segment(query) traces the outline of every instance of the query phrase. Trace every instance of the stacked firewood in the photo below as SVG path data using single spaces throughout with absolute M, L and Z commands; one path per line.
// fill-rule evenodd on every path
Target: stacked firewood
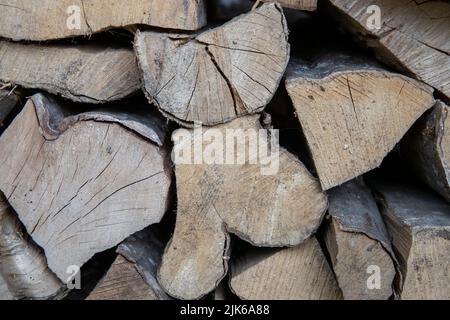
M 450 299 L 450 55 L 450 3 L 446 1 L 373 0 L 281 0 L 277 2 L 241 0 L 69 0 L 0 0 L 0 299 L 422 299 Z M 252 143 L 277 156 L 276 169 L 245 153 Z M 205 160 L 215 136 L 226 136 L 233 131 L 233 149 L 214 150 L 214 161 Z M 195 150 L 191 161 L 178 161 L 177 153 L 187 145 Z M 227 163 L 229 151 L 235 151 L 238 161 Z M 253 131 L 267 135 L 242 136 Z

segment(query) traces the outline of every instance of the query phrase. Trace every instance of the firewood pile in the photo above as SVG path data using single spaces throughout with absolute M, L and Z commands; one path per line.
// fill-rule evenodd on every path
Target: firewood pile
M 450 5 L 449 1 L 370 0 L 281 0 L 277 2 L 241 0 L 0 0 L 0 300 L 23 299 L 153 300 L 192 299 L 233 300 L 376 299 L 450 299 L 450 55 Z

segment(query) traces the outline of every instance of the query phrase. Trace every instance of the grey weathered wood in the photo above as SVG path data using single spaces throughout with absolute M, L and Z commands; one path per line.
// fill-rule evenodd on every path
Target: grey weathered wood
M 286 80 L 286 87 L 293 104 L 311 153 L 322 187 L 326 190 L 352 179 L 380 165 L 383 159 L 418 118 L 434 104 L 432 88 L 418 81 L 399 74 L 388 72 L 365 60 L 345 55 L 332 54 L 321 57 L 311 65 L 297 60 L 292 60 L 288 69 Z
M 82 45 L 78 46 L 51 44 L 40 45 L 15 43 L 0 40 L 0 80 L 9 83 L 32 89 L 41 89 L 77 102 L 90 103 L 102 103 L 121 99 L 140 90 L 140 83 L 138 70 L 133 51 L 125 48 L 120 49 L 101 47 L 94 45 Z
M 50 269 L 63 281 L 67 280 L 67 268 L 72 265 L 81 266 L 96 253 L 112 247 L 122 241 L 131 234 L 159 221 L 166 210 L 170 178 L 170 167 L 166 165 L 164 151 L 143 137 L 117 123 L 108 123 L 96 121 L 80 121 L 71 125 L 54 140 L 45 140 L 35 108 L 44 100 L 44 107 L 48 105 L 42 97 L 34 96 L 29 100 L 24 108 L 0 138 L 0 176 L 0 188 L 4 193 L 35 242 L 44 249 Z
M 390 64 L 437 89 L 448 98 L 450 94 L 450 55 L 450 47 L 448 39 L 450 38 L 450 3 L 446 1 L 425 1 L 421 2 L 405 0 L 328 0 L 331 12 L 335 13 L 340 20 L 355 34 L 363 39 L 369 47 L 373 48 L 382 61 Z M 377 5 L 380 9 L 380 16 L 381 28 L 369 28 L 373 12 L 366 12 L 370 5 Z
M 390 181 L 375 180 L 370 183 L 378 191 L 378 199 L 382 213 L 392 240 L 393 245 L 400 263 L 404 281 L 400 299 L 450 299 L 450 204 L 438 196 L 430 192 L 411 185 Z
M 365 300 L 370 299 L 383 300 L 387 299 L 394 294 L 394 278 L 396 274 L 396 259 L 393 251 L 388 233 L 374 199 L 369 190 L 361 180 L 353 180 L 329 191 L 329 204 L 327 224 L 325 239 L 335 274 L 345 299 L 353 300 L 358 299 Z M 367 281 L 370 275 L 368 271 L 372 265 L 378 267 L 380 272 L 380 288 L 369 288 Z
M 198 298 L 212 291 L 226 273 L 228 250 L 228 233 L 232 233 L 257 246 L 293 246 L 301 243 L 310 237 L 318 228 L 327 208 L 327 199 L 318 182 L 295 156 L 280 147 L 278 170 L 269 175 L 261 174 L 262 163 L 251 163 L 248 157 L 245 163 L 223 164 L 184 164 L 175 162 L 178 201 L 176 226 L 173 237 L 165 252 L 159 273 L 160 283 L 171 296 L 188 299 Z M 219 126 L 205 129 L 203 135 L 205 137 L 214 130 L 219 130 L 225 136 L 226 132 L 236 129 L 249 130 L 257 130 L 262 128 L 256 115 L 249 115 Z M 175 147 L 200 143 L 201 147 L 207 149 L 207 141 L 203 145 L 191 135 L 191 140 L 175 140 Z M 248 141 L 256 142 L 249 134 L 248 140 L 236 142 L 236 150 L 246 150 L 241 147 Z M 193 134 L 196 130 L 179 129 Z M 178 130 L 172 136 L 177 137 Z M 263 139 L 258 144 L 266 143 Z
M 277 2 L 281 5 L 286 8 L 297 10 L 311 11 L 315 11 L 317 8 L 317 0 L 279 0 L 275 2 Z M 270 0 L 262 0 L 262 2 L 273 2 Z
M 405 138 L 401 148 L 404 161 L 408 163 L 421 180 L 423 181 L 450 202 L 450 118 L 448 114 L 450 107 L 439 100 L 431 111 L 419 121 Z
M 281 7 L 276 4 L 264 4 L 259 8 L 242 15 L 214 29 L 211 29 L 197 35 L 180 35 L 146 31 L 136 32 L 135 49 L 143 78 L 144 90 L 150 101 L 155 103 L 166 116 L 184 125 L 190 125 L 194 122 L 201 122 L 205 125 L 212 125 L 227 122 L 239 116 L 262 111 L 275 93 L 288 62 L 290 47 L 287 41 L 288 31 Z
M 332 271 L 324 255 L 316 238 L 312 237 L 302 244 L 292 248 L 277 249 L 261 248 L 250 248 L 231 261 L 230 284 L 232 291 L 242 299 L 253 300 L 336 300 L 341 299 L 342 295 Z
M 64 296 L 65 288 L 63 284 L 48 268 L 44 253 L 30 240 L 22 225 L 8 203 L 4 195 L 0 192 L 0 300 L 5 299 L 47 299 Z
M 56 39 L 78 36 L 84 36 L 114 28 L 131 26 L 140 24 L 163 28 L 186 30 L 196 30 L 206 25 L 205 0 L 192 1 L 188 0 L 129 0 L 125 1 L 109 0 L 0 0 L 0 36 L 16 40 L 29 40 L 38 41 Z M 73 18 L 79 18 L 79 26 L 72 24 Z M 69 7 L 76 6 L 75 12 Z

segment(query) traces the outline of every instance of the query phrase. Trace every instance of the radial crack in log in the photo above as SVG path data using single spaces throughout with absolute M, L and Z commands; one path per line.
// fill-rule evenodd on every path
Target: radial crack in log
M 332 271 L 315 237 L 313 237 L 302 244 L 292 248 L 279 249 L 253 248 L 233 259 L 231 263 L 230 286 L 233 292 L 241 298 L 248 300 L 335 300 L 343 298 Z
M 441 92 L 448 98 L 450 97 L 450 42 L 450 3 L 443 1 L 426 1 L 420 4 L 416 1 L 404 0 L 328 0 L 331 11 L 337 15 L 339 19 L 344 21 L 350 30 L 358 36 L 362 36 L 369 47 L 373 47 L 380 59 L 397 67 L 402 71 L 406 71 L 412 76 L 434 87 Z
M 404 280 L 400 299 L 412 299 L 416 300 L 429 299 L 433 300 L 450 299 L 450 205 L 441 198 L 427 191 L 406 184 L 375 180 L 371 182 L 378 193 L 378 199 L 385 222 L 393 241 L 393 245 L 400 262 Z
M 265 4 L 259 8 L 236 18 L 217 28 L 206 31 L 196 36 L 177 35 L 152 32 L 137 32 L 135 40 L 135 48 L 143 80 L 144 90 L 150 101 L 155 102 L 164 115 L 187 126 L 199 121 L 205 125 L 214 125 L 230 121 L 238 116 L 262 111 L 276 91 L 289 59 L 289 45 L 287 41 L 288 31 L 282 9 L 276 4 Z
M 386 300 L 394 294 L 394 278 L 396 274 L 396 258 L 392 249 L 388 233 L 374 199 L 369 190 L 362 181 L 353 180 L 329 191 L 329 215 L 325 235 L 325 240 L 337 280 L 343 294 L 344 299 L 353 300 Z
M 320 180 L 324 190 L 339 185 L 380 165 L 383 159 L 418 118 L 435 103 L 431 88 L 417 81 L 398 74 L 388 72 L 356 58 L 340 55 L 327 55 L 318 60 L 314 66 L 308 66 L 298 61 L 293 61 L 290 65 L 286 81 L 286 85 L 305 136 Z
M 84 36 L 114 28 L 131 26 L 140 24 L 164 28 L 184 30 L 196 30 L 206 25 L 206 17 L 205 0 L 192 1 L 188 0 L 129 0 L 125 1 L 109 0 L 0 0 L 0 36 L 18 41 L 23 40 L 41 41 L 78 36 Z
M 0 282 L 4 282 L 0 286 L 0 300 L 5 299 L 48 299 L 63 296 L 65 291 L 64 285 L 48 268 L 44 253 L 31 241 L 24 230 L 22 225 L 9 205 L 4 195 L 0 192 Z
M 423 181 L 450 202 L 450 118 L 448 114 L 450 107 L 439 100 L 430 113 L 424 116 L 414 127 L 406 137 L 402 146 L 402 154 L 405 160 L 419 177 Z
M 297 158 L 282 148 L 278 151 L 271 149 L 273 154 L 264 159 L 255 147 L 268 151 L 269 142 L 272 149 L 279 145 L 274 131 L 270 139 L 257 130 L 262 129 L 256 115 L 249 115 L 220 126 L 198 133 L 197 129 L 190 130 L 182 129 L 175 131 L 172 138 L 175 142 L 174 155 L 178 202 L 176 228 L 171 242 L 165 252 L 159 274 L 160 283 L 171 296 L 188 299 L 198 298 L 213 290 L 227 271 L 228 231 L 257 246 L 290 246 L 300 244 L 317 230 L 327 207 L 327 200 L 317 180 L 313 178 Z M 177 160 L 177 154 L 186 151 L 186 146 L 194 148 L 194 158 L 184 163 Z M 217 162 L 201 161 L 194 165 L 199 152 L 205 156 L 211 152 L 218 156 Z M 230 139 L 231 131 L 239 135 L 232 137 L 232 145 L 219 142 Z M 220 161 L 227 153 L 235 155 L 231 159 Z M 211 150 L 210 139 L 217 143 L 215 151 Z M 273 171 L 263 171 L 262 167 L 271 167 Z M 270 157 L 272 163 L 264 163 Z
M 316 11 L 317 7 L 317 0 L 278 0 L 275 2 L 277 2 L 282 6 L 286 8 L 297 10 L 308 11 Z M 274 2 L 271 0 L 261 0 L 264 2 Z
M 26 88 L 35 89 L 41 89 L 77 102 L 90 103 L 103 103 L 120 99 L 139 91 L 140 87 L 139 74 L 133 51 L 126 49 L 107 48 L 89 45 L 78 46 L 21 44 L 4 41 L 0 41 L 0 80 L 16 84 Z
M 143 137 L 115 123 L 107 123 L 95 121 L 82 121 L 72 124 L 65 132 L 61 132 L 55 140 L 45 140 L 36 113 L 36 107 L 41 99 L 34 96 L 0 138 L 0 173 L 2 177 L 0 188 L 6 196 L 35 242 L 44 249 L 50 269 L 63 281 L 67 280 L 66 269 L 71 266 L 80 266 L 96 253 L 114 246 L 131 234 L 159 221 L 166 210 L 170 177 L 170 173 L 166 171 L 164 152 Z

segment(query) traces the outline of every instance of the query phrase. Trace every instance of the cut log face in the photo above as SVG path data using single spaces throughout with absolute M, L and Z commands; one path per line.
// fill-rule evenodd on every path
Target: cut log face
M 91 293 L 86 300 L 159 300 L 152 290 L 138 272 L 134 264 L 126 259 L 121 255 L 119 254 L 105 276 L 98 285 Z
M 213 290 L 226 272 L 227 232 L 233 233 L 256 246 L 289 246 L 301 243 L 315 232 L 320 224 L 327 207 L 326 195 L 322 191 L 317 180 L 313 178 L 297 158 L 282 148 L 279 153 L 279 169 L 271 175 L 262 175 L 261 170 L 261 163 L 252 164 L 250 158 L 241 164 L 183 164 L 175 162 L 177 186 L 178 206 L 176 226 L 174 236 L 164 255 L 160 273 L 160 283 L 170 295 L 188 299 L 197 298 Z M 208 137 L 215 129 L 224 136 L 236 129 L 241 129 L 245 139 L 230 147 L 246 151 L 246 144 L 269 144 L 268 140 L 254 141 L 249 132 L 262 129 L 258 121 L 258 116 L 254 115 L 240 118 L 226 124 L 205 130 L 201 136 Z M 203 144 L 197 140 L 195 130 L 180 129 L 173 134 L 173 139 L 177 140 L 180 132 L 190 133 L 189 141 L 180 140 L 175 143 L 174 150 L 184 145 L 200 145 L 200 152 L 206 152 L 209 143 Z M 226 153 L 229 147 L 217 151 Z
M 9 90 L 0 89 L 0 127 L 3 126 L 4 121 L 13 109 L 19 105 L 20 101 L 20 96 Z
M 343 294 L 344 299 L 351 300 L 385 300 L 393 295 L 393 283 L 396 272 L 394 264 L 395 258 L 384 222 L 369 189 L 360 181 L 352 181 L 329 191 L 329 218 L 326 229 L 325 236 L 326 243 L 336 277 Z
M 36 105 L 43 103 L 43 107 L 52 104 L 39 95 L 29 100 L 24 108 L 0 138 L 1 162 L 0 171 L 1 179 L 0 188 L 6 196 L 35 242 L 44 249 L 50 269 L 62 280 L 66 281 L 68 277 L 66 271 L 69 266 L 80 266 L 96 253 L 114 246 L 131 234 L 151 224 L 159 222 L 165 211 L 170 181 L 170 174 L 164 164 L 164 153 L 147 140 L 117 123 L 108 123 L 93 121 L 82 121 L 74 123 L 56 139 L 50 141 L 45 139 L 36 112 Z
M 317 7 L 317 0 L 279 0 L 275 1 L 277 2 L 284 7 L 296 10 L 312 11 L 316 11 Z M 264 2 L 271 2 L 271 0 L 261 0 Z
M 61 281 L 48 269 L 44 253 L 33 243 L 29 239 L 21 224 L 2 193 L 0 193 L 0 300 L 5 299 L 47 299 L 62 295 L 64 291 L 64 287 Z
M 183 0 L 127 0 L 126 2 L 114 0 L 0 0 L 0 5 L 3 9 L 0 13 L 0 36 L 16 40 L 26 40 L 39 41 L 57 39 L 77 36 L 88 35 L 113 28 L 142 24 L 156 27 L 185 30 L 196 30 L 206 25 L 205 1 L 201 0 L 197 1 Z
M 102 103 L 121 99 L 140 90 L 140 82 L 137 66 L 133 52 L 128 49 L 117 49 L 94 46 L 35 45 L 14 43 L 5 41 L 0 41 L 0 80 L 6 82 L 13 83 L 26 88 L 43 90 L 77 102 L 90 103 Z
M 441 198 L 427 191 L 403 184 L 375 181 L 373 185 L 379 194 L 379 200 L 388 230 L 393 239 L 393 244 L 401 264 L 404 279 L 401 299 L 429 299 L 433 300 L 450 299 L 450 205 Z
M 275 93 L 288 62 L 290 48 L 287 41 L 288 31 L 282 9 L 276 4 L 266 4 L 248 13 L 240 16 L 217 28 L 206 31 L 196 36 L 178 35 L 153 32 L 137 32 L 135 40 L 135 48 L 143 78 L 144 90 L 151 102 L 155 102 L 166 116 L 185 125 L 190 125 L 194 122 L 200 122 L 205 125 L 213 125 L 227 122 L 239 116 L 262 111 Z
M 426 1 L 418 4 L 418 1 L 400 0 L 328 0 L 332 8 L 347 24 L 351 31 L 359 35 L 365 36 L 368 46 L 373 47 L 381 58 L 402 70 L 408 71 L 414 77 L 434 87 L 441 92 L 448 98 L 450 97 L 450 51 L 450 45 L 448 40 L 450 36 L 450 4 L 445 1 Z M 369 6 L 378 5 L 381 25 L 377 27 L 374 23 L 375 11 L 368 11 Z
M 302 244 L 293 248 L 279 249 L 253 248 L 241 256 L 233 259 L 231 264 L 230 285 L 232 291 L 242 299 L 251 300 L 334 300 L 341 299 L 341 293 L 337 285 L 336 281 L 317 240 L 313 237 Z
M 340 55 L 322 57 L 314 66 L 310 67 L 298 62 L 291 62 L 286 81 L 286 86 L 293 103 L 310 150 L 323 190 L 339 185 L 380 165 L 383 159 L 418 118 L 435 103 L 431 88 L 417 81 L 398 74 L 388 72 L 353 58 Z
M 450 202 L 450 118 L 448 114 L 450 111 L 450 107 L 439 100 L 430 113 L 425 116 L 420 121 L 406 137 L 402 146 L 402 152 L 405 156 L 404 158 L 410 165 L 416 174 L 428 185 Z

